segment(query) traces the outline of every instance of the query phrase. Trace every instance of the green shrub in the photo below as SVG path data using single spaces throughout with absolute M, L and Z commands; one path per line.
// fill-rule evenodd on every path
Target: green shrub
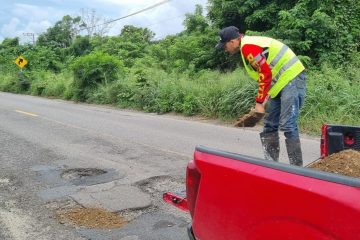
M 118 96 L 118 91 L 119 91 L 118 87 L 118 82 L 110 82 L 112 83 L 103 84 L 99 84 L 96 90 L 95 90 L 90 94 L 87 100 L 88 102 L 92 102 L 100 104 L 116 104 Z
M 50 71 L 54 73 L 60 73 L 64 67 L 62 63 L 61 57 L 57 54 L 57 51 L 62 51 L 58 49 L 52 49 L 48 47 L 39 46 L 35 46 L 28 49 L 24 55 L 24 56 L 28 61 L 28 65 L 26 66 L 26 70 L 34 72 L 41 71 Z
M 70 87 L 73 80 L 71 75 L 68 71 L 60 74 L 56 74 L 52 72 L 48 71 L 38 71 L 32 73 L 30 77 L 31 79 L 31 85 L 29 90 L 30 94 L 35 95 L 60 98 L 69 99 L 67 96 L 71 90 Z
M 178 111 L 182 113 L 183 113 L 188 116 L 194 115 L 199 113 L 200 112 L 200 108 L 198 98 L 194 95 L 190 93 L 190 95 L 186 95 L 184 98 L 183 102 L 181 105 L 181 111 Z
M 30 90 L 30 94 L 33 95 L 41 96 L 46 87 L 49 76 L 49 73 L 48 73 L 44 71 L 37 71 L 32 74 L 32 80 Z
M 19 93 L 26 93 L 30 87 L 30 83 L 27 75 L 22 72 L 19 72 L 14 74 L 10 73 L 6 74 L 3 74 L 0 81 L 0 91 L 10 92 Z
M 18 80 L 15 76 L 10 74 L 5 74 L 7 75 L 2 75 L 0 83 L 0 90 L 6 92 L 19 92 L 19 88 L 20 89 L 18 84 Z
M 360 80 L 351 77 L 354 73 L 353 66 L 348 66 L 336 69 L 325 63 L 320 71 L 309 71 L 307 83 L 307 96 L 305 100 L 304 106 L 301 112 L 299 120 L 301 128 L 304 132 L 319 133 L 321 125 L 325 123 L 341 124 L 356 125 L 360 125 L 360 99 L 358 96 L 358 90 L 360 87 Z
M 81 57 L 77 58 L 74 62 L 71 67 L 73 71 L 74 75 L 74 100 L 84 101 L 88 98 L 90 93 L 96 89 L 99 84 L 105 85 L 114 81 L 118 78 L 118 74 L 124 72 L 123 63 L 119 60 L 107 54 L 99 52 L 93 52 L 88 55 Z
M 70 84 L 69 83 L 72 79 L 70 76 L 62 74 L 58 74 L 48 81 L 43 93 L 44 96 L 50 96 L 54 97 L 65 98 L 65 93 L 67 88 Z

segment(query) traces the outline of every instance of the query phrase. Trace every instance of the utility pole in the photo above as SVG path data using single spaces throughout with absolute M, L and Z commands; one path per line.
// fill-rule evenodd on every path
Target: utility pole
M 33 33 L 23 33 L 24 36 L 32 37 L 33 46 L 35 43 L 35 34 Z

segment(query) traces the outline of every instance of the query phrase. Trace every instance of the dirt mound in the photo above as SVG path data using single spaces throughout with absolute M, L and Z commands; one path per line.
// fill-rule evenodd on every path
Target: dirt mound
M 360 178 L 360 152 L 353 150 L 345 150 L 338 153 L 333 154 L 313 163 L 307 167 L 317 169 L 319 170 L 334 173 L 348 176 L 353 177 Z
M 95 208 L 77 208 L 59 212 L 58 216 L 61 223 L 70 223 L 75 225 L 82 226 L 89 228 L 99 228 L 103 229 L 116 228 L 122 227 L 126 222 L 123 218 L 114 213 L 109 212 L 103 209 Z

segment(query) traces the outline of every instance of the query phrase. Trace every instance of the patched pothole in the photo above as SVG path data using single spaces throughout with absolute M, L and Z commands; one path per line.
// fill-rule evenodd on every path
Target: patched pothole
M 58 217 L 61 224 L 69 223 L 77 226 L 81 226 L 89 228 L 109 229 L 114 228 L 119 228 L 125 225 L 128 221 L 124 218 L 116 214 L 100 208 L 75 208 L 58 212 Z
M 75 169 L 70 169 L 64 170 L 61 176 L 64 179 L 70 180 L 79 179 L 86 177 L 90 177 L 102 175 L 107 173 L 107 171 L 101 169 L 93 168 L 73 168 Z

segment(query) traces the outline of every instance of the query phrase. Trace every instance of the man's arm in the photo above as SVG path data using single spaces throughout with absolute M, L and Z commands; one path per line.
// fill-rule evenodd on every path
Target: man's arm
M 253 68 L 254 70 L 258 72 L 259 77 L 258 82 L 259 87 L 258 88 L 258 93 L 256 97 L 256 103 L 255 110 L 258 110 L 260 112 L 264 112 L 263 104 L 266 100 L 267 94 L 271 86 L 272 76 L 271 70 L 269 66 L 266 62 L 266 57 L 267 55 L 265 49 L 255 45 L 247 44 L 242 47 L 242 53 L 249 66 Z

